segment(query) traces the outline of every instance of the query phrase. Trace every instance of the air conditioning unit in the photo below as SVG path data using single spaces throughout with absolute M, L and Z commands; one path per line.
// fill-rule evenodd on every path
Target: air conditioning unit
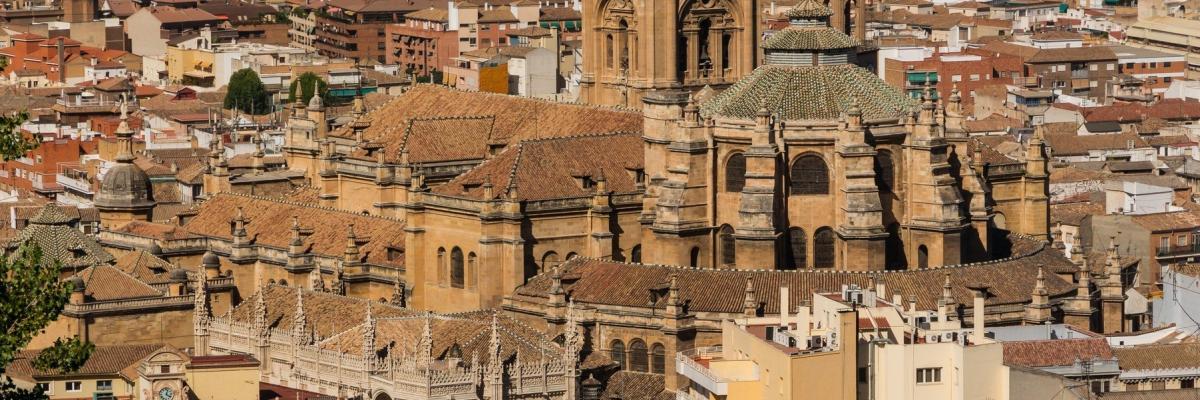
M 938 343 L 942 340 L 940 340 L 940 335 L 939 335 L 933 334 L 935 335 L 927 335 L 926 338 L 926 342 L 929 343 Z

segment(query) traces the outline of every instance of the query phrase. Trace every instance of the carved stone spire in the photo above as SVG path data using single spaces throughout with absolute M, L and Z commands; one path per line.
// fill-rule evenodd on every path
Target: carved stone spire
M 314 266 L 309 275 L 310 289 L 316 291 L 324 291 L 325 289 L 324 282 L 321 271 L 319 266 Z
M 347 263 L 358 263 L 359 249 L 357 238 L 354 229 L 354 224 L 350 224 L 348 228 L 346 245 L 343 258 Z
M 391 304 L 400 307 L 407 307 L 406 302 L 406 297 L 405 292 L 406 290 L 404 282 L 400 277 L 396 277 L 395 282 L 393 286 L 393 291 L 391 299 Z
M 498 384 L 502 383 L 503 367 L 503 362 L 501 354 L 501 342 L 499 330 L 498 315 L 493 312 L 491 324 L 491 336 L 489 346 L 489 355 L 488 374 L 493 384 Z
M 1077 291 L 1076 296 L 1080 298 L 1090 298 L 1090 283 L 1091 277 L 1090 268 L 1085 258 L 1083 263 L 1080 264 L 1078 274 Z
M 269 328 L 266 321 L 266 312 L 265 293 L 266 287 L 260 289 L 255 301 L 255 317 L 253 325 L 254 332 L 259 338 L 260 342 L 265 341 L 269 334 Z
M 345 274 L 343 261 L 337 261 L 335 272 L 331 290 L 334 293 L 341 295 L 345 295 L 346 291 L 344 274 Z
M 433 344 L 433 339 L 431 323 L 432 317 L 431 315 L 426 315 L 423 319 L 422 333 L 416 348 L 418 365 L 421 367 L 428 367 L 432 362 L 433 356 L 433 352 L 432 348 Z
M 296 345 L 303 345 L 307 344 L 308 337 L 306 316 L 304 310 L 303 289 L 297 288 L 296 308 L 292 325 L 292 338 Z
M 751 277 L 747 277 L 746 282 L 743 313 L 745 316 L 752 317 L 757 315 L 758 303 L 756 299 L 756 292 Z
M 564 328 L 564 347 L 567 357 L 573 360 L 577 358 L 582 345 L 582 340 L 579 331 L 578 317 L 574 302 L 573 300 L 569 300 L 567 308 L 567 322 Z
M 376 346 L 375 340 L 376 338 L 376 321 L 372 309 L 372 301 L 367 300 L 366 311 L 366 315 L 364 323 L 363 339 L 362 346 L 363 357 L 367 359 L 371 359 L 375 356 Z
M 207 292 L 207 280 L 204 274 L 197 274 L 194 296 L 194 330 L 196 334 L 203 334 L 207 332 L 211 316 L 211 310 L 209 307 Z

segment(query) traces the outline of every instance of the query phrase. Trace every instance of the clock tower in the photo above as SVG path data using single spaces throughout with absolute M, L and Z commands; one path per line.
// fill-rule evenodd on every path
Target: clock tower
M 168 346 L 163 348 L 145 359 L 139 369 L 138 391 L 137 398 L 141 400 L 186 400 L 185 367 L 187 357 L 177 350 Z

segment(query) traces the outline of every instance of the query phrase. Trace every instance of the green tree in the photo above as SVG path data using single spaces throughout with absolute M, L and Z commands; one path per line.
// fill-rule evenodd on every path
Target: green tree
M 224 109 L 238 109 L 248 114 L 260 115 L 269 113 L 271 109 L 271 99 L 259 77 L 252 69 L 241 69 L 231 75 L 224 103 Z
M 301 101 L 307 105 L 313 95 L 314 84 L 323 102 L 327 103 L 331 100 L 326 82 L 322 80 L 319 76 L 311 72 L 305 72 L 292 82 L 289 89 L 289 93 L 288 102 L 293 104 L 296 100 L 297 90 L 298 86 L 300 90 Z
M 8 59 L 5 57 L 0 57 L 0 69 L 5 69 L 8 67 L 9 63 Z
M 68 282 L 60 281 L 58 268 L 45 268 L 41 262 L 43 254 L 36 246 L 22 245 L 9 257 L 0 259 L 0 326 L 4 331 L 0 336 L 0 375 L 14 359 L 17 353 L 28 344 L 31 339 L 57 317 L 68 300 L 71 286 Z M 75 339 L 64 341 L 58 340 L 53 347 L 44 350 L 34 361 L 35 367 L 67 372 L 78 369 L 90 354 L 92 346 Z M 0 382 L 0 399 L 45 399 L 45 395 L 37 388 L 31 390 L 15 388 L 10 378 Z M 11 135 L 13 131 L 0 128 L 0 136 Z
M 19 128 L 28 119 L 28 114 L 24 112 L 20 112 L 6 116 L 0 116 L 0 157 L 5 161 L 12 160 L 24 156 L 28 151 L 37 147 L 39 142 L 32 137 L 22 134 Z

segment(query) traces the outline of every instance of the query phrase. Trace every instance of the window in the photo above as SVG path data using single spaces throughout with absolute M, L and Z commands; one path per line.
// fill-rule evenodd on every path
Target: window
M 881 192 L 893 192 L 895 173 L 891 152 L 886 151 L 879 151 L 876 156 L 875 161 L 876 184 Z
M 792 227 L 788 233 L 791 253 L 792 267 L 798 269 L 807 268 L 807 238 L 803 229 L 796 227 Z
M 1187 244 L 1187 236 L 1185 235 L 1181 235 L 1177 237 L 1177 246 L 1186 246 Z
M 635 339 L 630 344 L 630 370 L 637 372 L 648 372 L 648 356 L 646 344 L 640 340 Z
M 1163 62 L 1163 66 L 1164 68 L 1168 68 L 1172 66 L 1172 63 L 1170 62 Z
M 746 163 L 745 156 L 741 153 L 733 153 L 726 162 L 725 177 L 725 192 L 741 192 L 745 185 Z
M 1134 68 L 1134 63 L 1130 62 L 1129 62 L 1125 64 L 1125 68 Z
M 160 368 L 160 373 L 166 374 L 171 372 L 170 366 L 168 365 L 161 365 Z M 285 280 L 281 280 L 280 282 L 286 282 Z M 282 285 L 286 286 L 286 283 L 282 283 Z
M 1108 63 L 1110 64 L 1106 64 L 1106 70 L 1110 71 L 1114 70 L 1114 64 Z
M 820 195 L 829 193 L 829 182 L 828 169 L 823 159 L 815 154 L 808 154 L 800 156 L 793 164 L 790 171 L 791 175 L 790 179 L 792 188 L 792 194 L 797 195 Z
M 445 271 L 446 261 L 446 251 L 442 248 L 438 248 L 436 253 L 437 255 L 437 265 L 436 263 L 438 283 L 444 285 L 446 281 L 446 275 Z
M 76 392 L 81 391 L 81 381 L 69 381 L 65 383 L 65 390 L 69 392 Z
M 462 251 L 459 247 L 454 247 L 451 252 L 451 263 L 450 278 L 452 287 L 461 288 L 464 286 L 464 256 Z
M 1166 382 L 1162 380 L 1151 381 L 1151 389 L 1154 390 L 1165 390 L 1166 388 L 1165 386 Z
M 613 362 L 617 364 L 619 369 L 625 369 L 625 348 L 623 342 L 616 340 L 611 343 L 610 348 L 610 356 Z
M 651 373 L 661 374 L 665 373 L 665 348 L 661 343 L 657 343 L 652 346 L 651 357 Z
M 822 227 L 815 232 L 814 239 L 814 267 L 819 268 L 829 268 L 834 266 L 835 258 L 834 232 L 829 227 Z
M 962 80 L 962 76 L 960 75 L 952 75 L 951 78 L 952 82 L 961 82 Z
M 971 74 L 970 76 L 970 80 L 973 81 L 979 81 L 980 79 L 980 75 L 978 74 Z
M 928 257 L 928 248 L 924 245 L 918 247 L 918 269 L 924 269 L 928 268 L 929 264 Z
M 1150 64 L 1150 68 L 1157 68 L 1157 62 L 1151 62 Z
M 719 230 L 719 239 L 722 264 L 724 266 L 733 266 L 736 262 L 736 241 L 734 237 L 734 229 L 728 225 L 723 225 Z
M 98 380 L 96 383 L 96 391 L 113 391 L 112 381 L 110 380 Z
M 1159 243 L 1159 247 L 1163 249 L 1165 249 L 1169 247 L 1170 246 L 1168 237 L 1160 237 Z
M 1089 70 L 1093 71 L 1097 71 L 1098 69 L 1098 65 L 1096 64 L 1090 64 L 1089 66 Z
M 1091 385 L 1091 392 L 1095 394 L 1099 394 L 1106 393 L 1111 391 L 1110 382 L 1108 381 L 1092 381 L 1090 387 Z
M 1195 388 L 1195 379 L 1193 378 L 1191 379 L 1181 379 L 1180 382 L 1180 388 L 1183 389 L 1190 389 Z
M 941 382 L 941 368 L 918 368 L 917 371 L 916 381 L 918 384 L 937 383 Z
M 37 387 L 45 394 L 52 394 L 52 387 L 51 383 L 37 383 Z

